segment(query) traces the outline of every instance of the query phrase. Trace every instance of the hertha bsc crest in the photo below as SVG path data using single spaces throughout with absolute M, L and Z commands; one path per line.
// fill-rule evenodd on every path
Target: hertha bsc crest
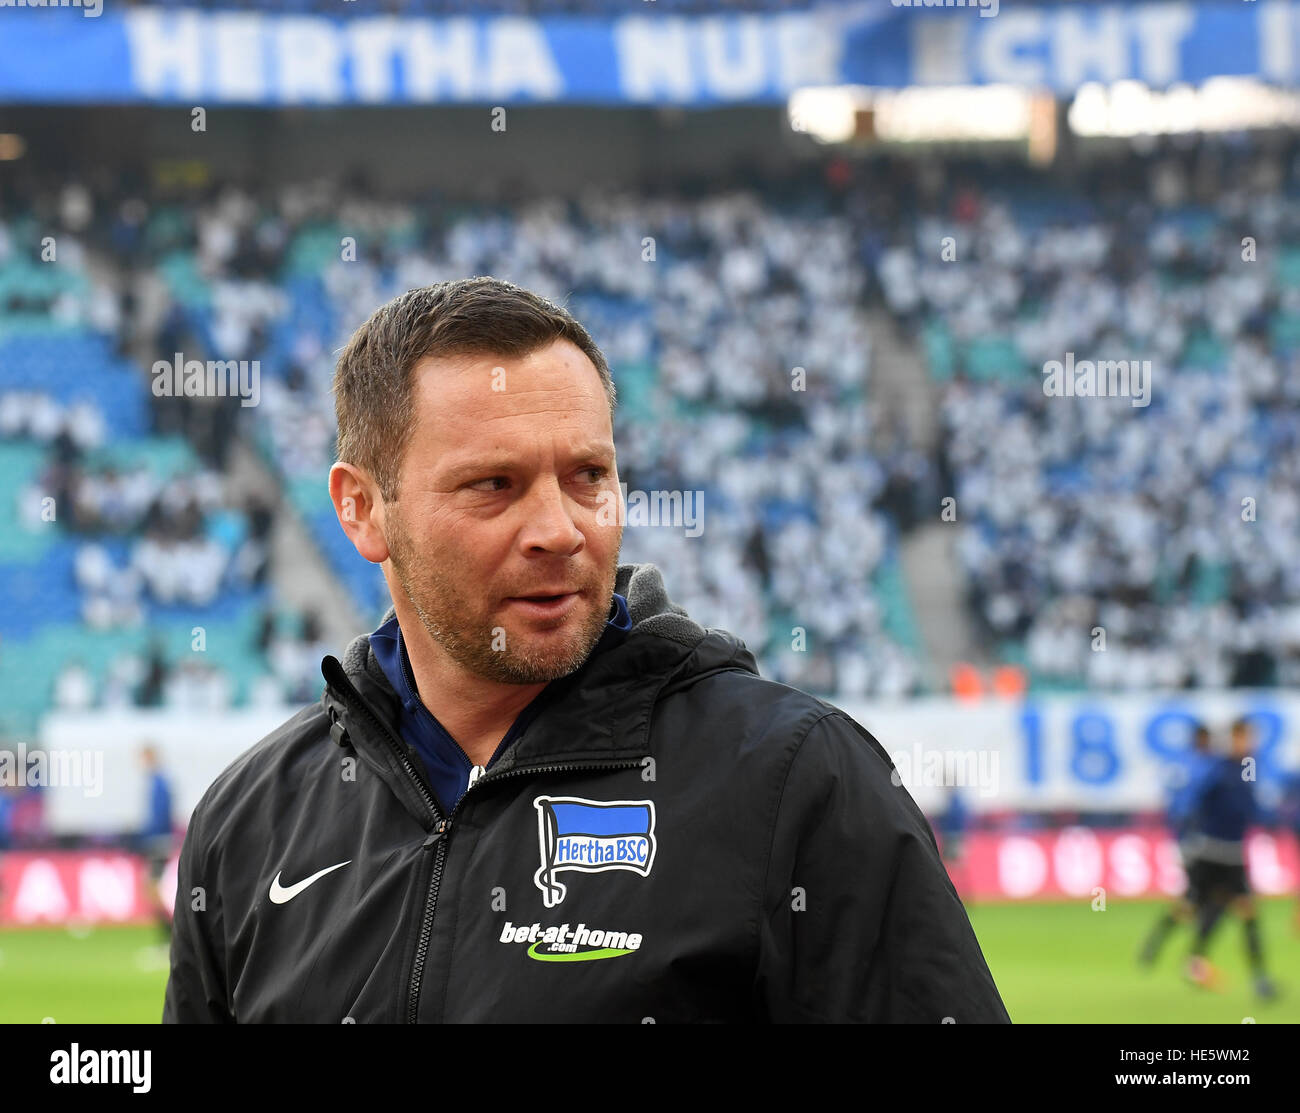
M 542 796 L 533 801 L 537 810 L 541 864 L 534 879 L 542 893 L 545 907 L 553 908 L 564 900 L 568 888 L 555 878 L 562 871 L 600 872 L 611 870 L 628 870 L 645 876 L 650 873 L 655 850 L 655 812 L 652 800 L 601 802 L 578 798 L 557 798 Z

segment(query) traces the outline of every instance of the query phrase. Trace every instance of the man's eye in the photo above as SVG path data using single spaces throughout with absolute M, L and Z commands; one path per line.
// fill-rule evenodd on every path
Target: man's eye
M 490 493 L 502 490 L 508 484 L 508 480 L 504 477 L 496 476 L 477 481 L 468 485 L 470 489 L 483 492 Z
M 606 468 L 598 466 L 584 468 L 579 474 L 584 475 L 589 477 L 589 482 L 594 484 L 600 482 L 607 476 L 608 472 Z

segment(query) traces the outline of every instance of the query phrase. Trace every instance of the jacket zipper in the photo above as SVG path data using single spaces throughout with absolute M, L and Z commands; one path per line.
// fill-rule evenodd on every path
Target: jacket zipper
M 449 835 L 453 820 L 475 786 L 519 775 L 544 774 L 582 770 L 627 768 L 640 766 L 642 758 L 636 758 L 613 762 L 570 763 L 547 766 L 524 766 L 488 776 L 482 775 L 471 781 L 470 786 L 457 802 L 450 815 L 424 842 L 424 848 L 438 846 L 410 981 L 406 1022 L 413 1024 L 418 1022 L 418 1001 L 432 930 L 432 925 L 445 858 L 447 842 L 444 836 Z
M 366 701 L 349 683 L 346 687 L 340 686 L 343 695 L 356 705 L 376 728 L 398 758 L 407 777 L 415 786 L 431 813 L 436 826 L 422 844 L 422 849 L 437 848 L 417 946 L 416 958 L 408 992 L 408 1021 L 414 1023 L 417 1008 L 421 975 L 431 936 L 432 922 L 445 852 L 445 843 L 442 838 L 448 828 L 448 819 L 444 818 L 437 802 L 415 768 L 403 744 L 371 709 Z
M 443 836 L 449 832 L 451 823 L 464 797 L 484 776 L 487 767 L 475 764 L 460 744 L 443 728 L 444 733 L 471 766 L 466 793 L 454 804 L 451 814 L 445 819 L 441 819 L 437 827 L 422 844 L 422 849 L 436 849 L 408 990 L 407 1023 L 418 1023 L 418 1004 L 425 962 L 431 941 L 432 927 L 440 884 L 445 862 L 446 846 Z M 399 655 L 400 666 L 409 691 L 419 697 L 404 649 Z M 501 751 L 499 745 L 489 762 Z M 404 766 L 408 763 L 403 753 Z

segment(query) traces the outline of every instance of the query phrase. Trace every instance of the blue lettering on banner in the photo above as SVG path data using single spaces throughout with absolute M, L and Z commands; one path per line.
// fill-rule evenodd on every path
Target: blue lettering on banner
M 1253 76 L 1285 86 L 1300 82 L 1300 1 L 1254 3 L 1012 4 L 1006 0 L 970 0 L 964 5 L 852 0 L 794 11 L 686 16 L 612 11 L 609 16 L 529 18 L 512 15 L 448 17 L 331 16 L 143 8 L 101 10 L 96 17 L 32 0 L 0 0 L 6 32 L 0 38 L 0 100 L 11 102 L 115 102 L 284 104 L 555 103 L 691 105 L 783 102 L 794 89 L 818 85 L 861 84 L 890 87 L 1008 83 L 1071 92 L 1087 82 L 1137 80 L 1159 88 L 1225 75 Z
M 1181 762 L 1190 749 L 1195 726 L 1205 717 L 1194 706 L 1157 702 L 1142 722 L 1128 724 L 1122 738 L 1115 710 L 1092 703 L 1075 708 L 1049 731 L 1040 702 L 1029 702 L 1018 715 L 1023 745 L 1023 776 L 1026 784 L 1040 791 L 1053 782 L 1071 781 L 1088 788 L 1112 786 L 1130 771 L 1127 764 L 1146 755 L 1165 763 Z M 1255 727 L 1254 756 L 1260 783 L 1275 784 L 1287 776 L 1288 765 L 1284 752 L 1289 727 L 1283 711 L 1267 703 L 1243 701 L 1238 710 L 1211 715 L 1209 725 L 1223 732 L 1229 719 L 1241 715 Z

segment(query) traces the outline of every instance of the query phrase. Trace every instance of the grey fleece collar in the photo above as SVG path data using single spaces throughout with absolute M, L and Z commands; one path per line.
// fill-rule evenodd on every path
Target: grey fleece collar
M 616 575 L 615 592 L 626 598 L 632 625 L 632 633 L 650 634 L 668 639 L 688 648 L 693 648 L 708 632 L 688 616 L 685 610 L 670 601 L 659 569 L 652 563 L 619 565 Z M 344 671 L 349 674 L 368 673 L 386 687 L 387 681 L 370 648 L 368 633 L 352 639 L 343 658 Z M 395 608 L 390 605 L 380 625 L 395 616 Z

